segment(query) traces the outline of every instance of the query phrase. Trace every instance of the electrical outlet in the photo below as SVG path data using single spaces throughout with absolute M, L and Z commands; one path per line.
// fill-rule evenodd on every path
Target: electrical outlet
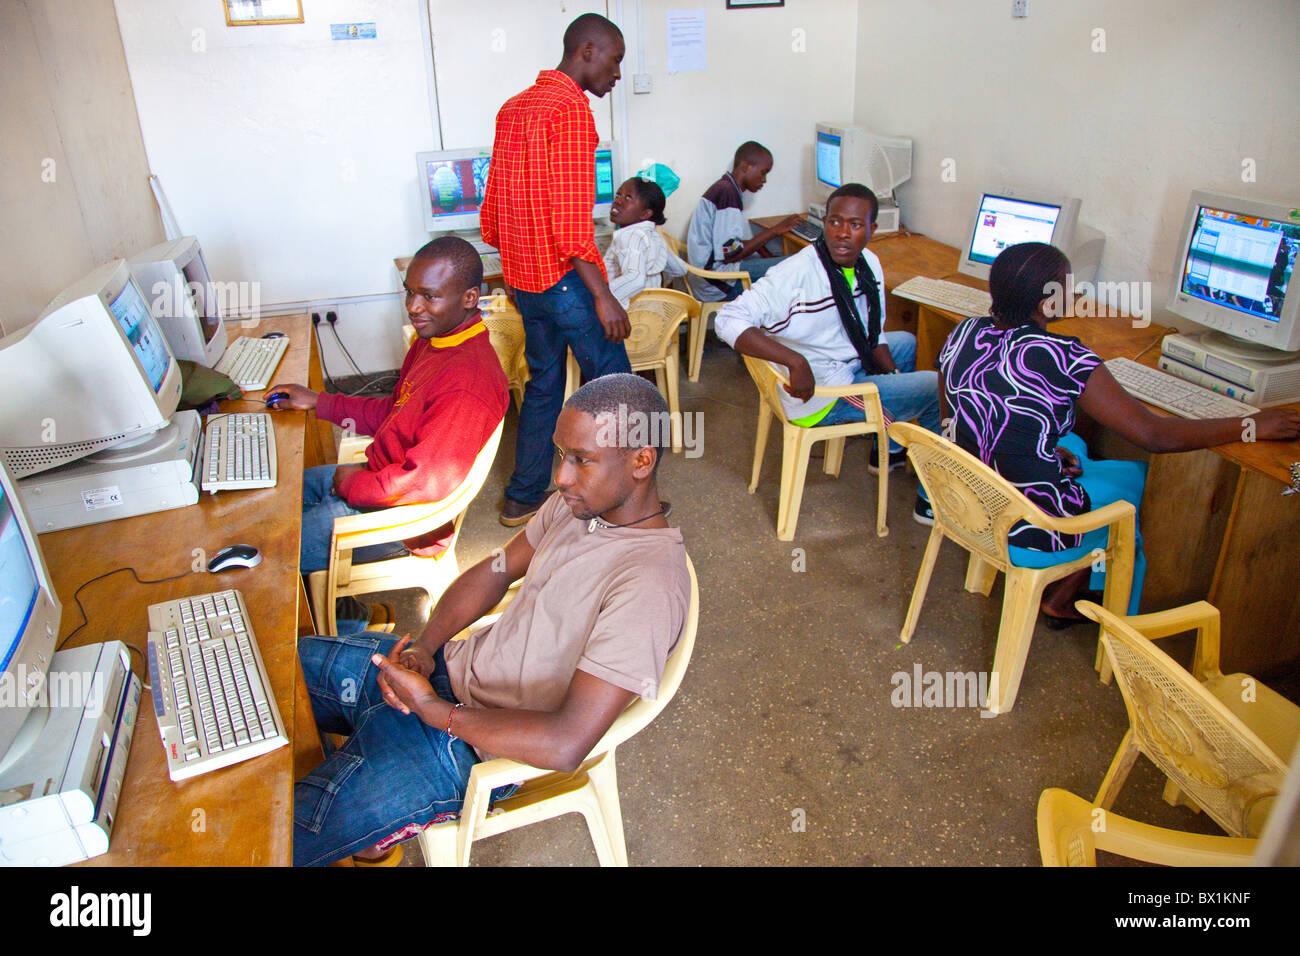
M 1012 7 L 1012 14 L 1013 18 L 1026 18 L 1028 15 L 1029 0 L 1013 0 Z
M 650 74 L 646 73 L 638 73 L 633 76 L 633 94 L 645 94 L 652 92 L 652 78 Z

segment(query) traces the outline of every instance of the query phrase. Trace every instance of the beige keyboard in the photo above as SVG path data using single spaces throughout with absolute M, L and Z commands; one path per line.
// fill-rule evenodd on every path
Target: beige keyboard
M 991 297 L 989 293 L 954 282 L 917 276 L 898 285 L 892 291 L 894 295 L 939 308 L 971 316 L 989 315 L 991 311 Z
M 1189 419 L 1239 418 L 1259 412 L 1258 408 L 1126 358 L 1118 357 L 1106 361 L 1106 366 L 1118 383 L 1131 395 L 1145 402 Z
M 154 707 L 171 780 L 180 780 L 256 757 L 289 743 L 260 655 L 241 593 L 233 589 L 148 606 L 149 629 L 146 655 Z
M 232 341 L 213 370 L 226 375 L 244 391 L 258 391 L 266 389 L 275 370 L 288 347 L 289 337 L 269 338 L 259 338 L 245 336 Z
M 277 479 L 274 430 L 270 413 L 233 413 L 209 417 L 204 434 L 204 447 L 201 479 L 202 489 L 208 492 L 273 487 Z

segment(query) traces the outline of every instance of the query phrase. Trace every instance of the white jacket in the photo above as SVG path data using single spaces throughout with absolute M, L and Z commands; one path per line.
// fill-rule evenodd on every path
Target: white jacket
M 666 272 L 669 276 L 680 276 L 685 274 L 684 264 L 668 250 L 663 238 L 657 232 L 654 223 L 647 220 L 616 229 L 604 257 L 610 289 L 625 310 L 634 294 L 648 288 L 659 288 L 662 284 L 661 275 Z
M 757 328 L 785 346 L 803 355 L 808 361 L 817 386 L 849 385 L 862 364 L 840 321 L 829 280 L 814 247 L 810 245 L 772 268 L 738 299 L 722 307 L 715 317 L 716 334 L 734 348 L 735 341 L 747 328 Z M 832 403 L 835 399 L 815 396 L 805 403 L 782 391 L 781 398 L 788 419 L 798 419 L 812 414 Z M 862 254 L 876 278 L 881 293 L 881 326 L 885 319 L 885 290 L 883 270 L 877 256 L 865 248 Z M 855 301 L 865 328 L 869 315 L 865 291 L 855 288 Z

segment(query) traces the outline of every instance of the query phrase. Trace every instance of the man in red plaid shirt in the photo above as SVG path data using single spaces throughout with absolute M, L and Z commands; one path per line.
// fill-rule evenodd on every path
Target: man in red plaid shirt
M 546 500 L 553 458 L 552 434 L 564 399 L 566 350 L 571 348 L 586 379 L 631 370 L 622 341 L 631 330 L 627 314 L 609 289 L 602 258 L 594 239 L 595 155 L 598 139 L 586 92 L 603 98 L 620 78 L 619 65 L 626 50 L 621 32 L 612 22 L 596 14 L 586 14 L 573 21 L 564 34 L 564 55 L 557 69 L 541 71 L 534 85 L 506 101 L 497 116 L 492 158 L 480 218 L 483 240 L 500 250 L 505 282 L 511 287 L 527 333 L 525 355 L 530 373 L 519 418 L 515 470 L 506 489 L 500 521 L 509 527 L 523 524 Z

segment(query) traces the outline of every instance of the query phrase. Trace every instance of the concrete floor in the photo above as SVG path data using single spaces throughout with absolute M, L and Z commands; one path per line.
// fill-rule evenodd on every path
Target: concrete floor
M 992 665 L 1001 605 L 1001 578 L 988 599 L 964 591 L 965 552 L 949 542 L 942 550 L 916 634 L 908 646 L 897 640 L 929 530 L 911 520 L 917 479 L 905 471 L 891 474 L 888 537 L 876 538 L 871 527 L 877 480 L 866 471 L 867 441 L 850 440 L 838 480 L 810 468 L 795 541 L 778 542 L 775 528 L 781 449 L 778 429 L 772 430 L 758 492 L 747 494 L 758 396 L 738 356 L 711 337 L 698 385 L 682 380 L 682 410 L 703 413 L 703 457 L 668 456 L 661 467 L 660 494 L 674 504 L 671 522 L 680 527 L 699 576 L 701 604 L 696 651 L 679 693 L 658 720 L 618 750 L 620 792 L 629 861 L 634 865 L 1038 865 L 1035 817 L 1037 798 L 1044 788 L 1059 787 L 1092 797 L 1128 725 L 1124 705 L 1115 684 L 1101 685 L 1092 667 L 1097 630 L 1080 626 L 1061 633 L 1038 627 L 1014 711 L 983 719 L 976 708 L 894 707 L 895 673 L 988 671 Z M 476 843 L 472 862 L 481 865 L 594 865 L 597 860 L 581 816 L 570 815 Z M 468 513 L 457 551 L 462 569 L 485 557 L 513 533 L 497 522 L 497 511 L 513 464 L 515 416 L 512 408 L 492 476 Z M 1162 802 L 1163 774 L 1140 758 L 1113 810 L 1149 823 L 1206 833 L 1222 832 L 1202 814 Z M 428 612 L 421 594 L 391 595 L 398 613 L 398 633 L 419 628 Z M 1190 637 L 1164 642 L 1167 650 L 1186 665 L 1191 655 Z M 418 846 L 411 840 L 403 865 L 422 865 Z

